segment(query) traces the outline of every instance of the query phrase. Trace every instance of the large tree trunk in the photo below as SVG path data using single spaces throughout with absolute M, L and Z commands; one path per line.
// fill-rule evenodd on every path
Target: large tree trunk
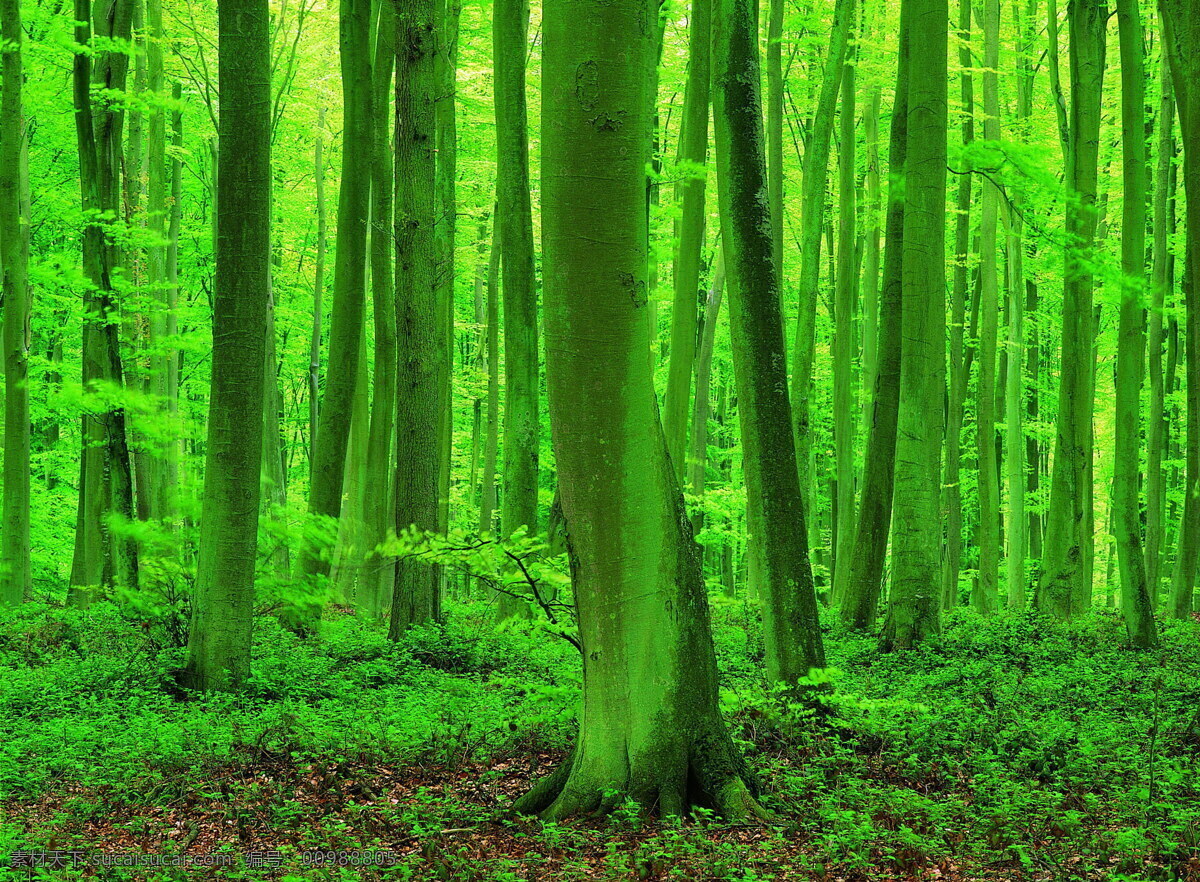
M 435 265 L 435 67 L 436 30 L 433 0 L 405 0 L 396 7 L 396 114 L 395 217 L 398 369 L 399 373 L 396 428 L 396 534 L 401 534 L 411 527 L 434 532 L 438 525 L 440 455 L 436 428 L 444 397 L 439 383 L 447 359 L 445 327 L 438 323 Z M 395 639 L 409 626 L 441 617 L 441 600 L 438 577 L 431 565 L 413 558 L 398 560 L 389 634 Z
M 1117 0 L 1122 78 L 1122 166 L 1123 170 L 1122 277 L 1116 372 L 1115 443 L 1112 506 L 1122 594 L 1122 607 L 1131 644 L 1140 648 L 1151 648 L 1158 643 L 1143 556 L 1139 502 L 1141 415 L 1140 400 L 1145 368 L 1146 333 L 1144 307 L 1141 301 L 1144 276 L 1146 215 L 1145 70 L 1142 23 L 1136 0 Z
M 1197 147 L 1200 143 L 1200 4 L 1195 0 L 1159 0 L 1164 27 L 1164 44 L 1171 66 L 1180 120 L 1181 139 L 1184 145 L 1184 185 L 1187 209 L 1186 264 L 1183 289 L 1187 310 L 1186 328 L 1187 392 L 1186 493 L 1170 602 L 1170 613 L 1177 618 L 1185 618 L 1193 609 L 1193 589 L 1200 550 L 1200 151 Z
M 856 552 L 852 558 L 845 596 L 840 611 L 842 621 L 851 627 L 864 630 L 874 628 L 880 595 L 892 516 L 902 339 L 902 278 L 905 199 L 903 186 L 907 145 L 907 111 L 909 48 L 902 40 L 898 62 L 898 72 L 889 143 L 889 185 L 886 224 L 886 247 L 879 310 L 878 352 L 863 481 L 854 545 Z
M 359 380 L 359 362 L 365 310 L 367 226 L 369 222 L 372 154 L 372 86 L 370 0 L 340 0 L 340 51 L 344 128 L 333 293 L 329 338 L 329 357 L 313 453 L 313 469 L 309 503 L 309 514 L 336 519 L 341 513 L 348 442 Z M 330 574 L 330 560 L 324 549 L 308 548 L 303 559 L 304 572 L 309 576 Z
M 249 676 L 262 442 L 266 327 L 269 291 L 270 161 L 269 9 L 266 0 L 224 0 L 218 8 L 219 40 L 219 78 L 222 100 L 219 131 L 221 145 L 217 184 L 219 204 L 214 302 L 211 397 L 199 559 L 185 679 L 194 687 L 206 690 L 236 688 Z
M 905 649 L 940 631 L 939 575 L 941 562 L 940 465 L 945 393 L 945 272 L 944 243 L 946 178 L 948 9 L 946 0 L 902 0 L 901 41 L 910 41 L 907 86 L 908 127 L 905 172 L 905 201 L 902 288 L 902 348 L 893 522 L 893 584 L 885 640 L 887 645 Z
M 536 533 L 540 420 L 538 412 L 538 323 L 534 268 L 534 250 L 529 176 L 525 76 L 529 8 L 526 0 L 498 0 L 494 5 L 493 31 L 497 149 L 498 224 L 503 273 L 505 374 L 501 533 L 506 538 L 523 526 L 530 535 Z M 502 615 L 521 613 L 522 604 L 502 601 Z
M 687 427 L 693 363 L 696 357 L 698 296 L 701 256 L 704 240 L 710 80 L 711 0 L 693 0 L 689 22 L 689 62 L 677 162 L 684 177 L 676 187 L 676 201 L 680 208 L 673 279 L 674 289 L 668 374 L 664 405 L 663 422 L 672 463 L 681 481 L 686 472 Z
M 1092 538 L 1088 533 L 1091 520 L 1087 512 L 1090 496 L 1087 490 L 1092 449 L 1091 417 L 1093 296 L 1092 251 L 1097 225 L 1096 205 L 1101 94 L 1105 54 L 1106 0 L 1072 0 L 1068 10 L 1071 39 L 1072 102 L 1067 161 L 1067 231 L 1059 401 L 1048 521 L 1040 577 L 1035 599 L 1037 609 L 1061 619 L 1078 613 L 1081 599 L 1090 595 L 1088 556 Z
M 730 301 L 731 332 L 752 536 L 759 538 L 758 581 L 762 603 L 767 679 L 793 688 L 812 668 L 825 666 L 791 424 L 791 409 L 787 394 L 780 282 L 775 272 L 759 88 L 759 68 L 749 3 L 744 0 L 720 0 L 714 37 L 714 112 L 722 234 Z
M 23 103 L 23 38 L 19 0 L 1 0 L 0 5 L 0 37 L 5 43 L 0 81 L 2 100 L 0 104 L 0 271 L 2 275 L 3 319 L 3 353 L 5 404 L 3 448 L 3 544 L 0 548 L 0 604 L 13 605 L 21 603 L 32 589 L 30 530 L 30 426 L 28 380 L 28 351 L 31 302 L 28 281 L 29 241 L 29 186 L 24 144 L 25 130 Z
M 716 665 L 698 556 L 657 414 L 648 351 L 645 174 L 650 126 L 651 5 L 639 0 L 618 0 L 599 6 L 587 0 L 562 0 L 547 7 L 544 20 L 543 221 L 546 289 L 547 375 L 551 422 L 563 511 L 569 528 L 570 556 L 584 662 L 584 684 L 578 741 L 569 760 L 517 803 L 552 820 L 581 812 L 610 809 L 626 798 L 675 816 L 693 802 L 712 804 L 733 818 L 761 813 L 749 792 L 746 768 L 730 739 L 718 709 Z

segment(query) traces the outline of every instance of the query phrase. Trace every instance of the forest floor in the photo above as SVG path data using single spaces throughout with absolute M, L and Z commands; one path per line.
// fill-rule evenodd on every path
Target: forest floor
M 301 641 L 263 617 L 257 629 L 254 679 L 244 696 L 201 699 L 179 693 L 171 673 L 180 660 L 177 623 L 162 613 L 101 604 L 86 613 L 32 603 L 0 620 L 0 879 L 471 880 L 756 880 L 1200 879 L 1200 622 L 1166 624 L 1160 652 L 1136 653 L 1123 649 L 1121 620 L 1104 612 L 1065 628 L 1032 616 L 983 618 L 956 612 L 938 642 L 914 652 L 880 656 L 874 640 L 830 629 L 826 636 L 834 690 L 830 715 L 773 699 L 760 678 L 761 652 L 751 603 L 720 602 L 713 609 L 725 711 L 779 821 L 774 826 L 730 826 L 702 811 L 674 824 L 644 817 L 630 805 L 609 817 L 556 825 L 511 815 L 512 800 L 563 756 L 571 735 L 580 668 L 574 649 L 536 626 L 493 627 L 485 604 L 452 605 L 447 625 L 414 632 L 399 646 L 348 614 L 330 616 L 318 640 Z

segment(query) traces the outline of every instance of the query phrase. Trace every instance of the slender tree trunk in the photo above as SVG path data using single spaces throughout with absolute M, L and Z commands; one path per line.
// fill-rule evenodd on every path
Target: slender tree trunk
M 840 126 L 839 173 L 838 267 L 834 299 L 834 330 L 832 352 L 834 438 L 836 469 L 836 544 L 834 548 L 833 597 L 840 605 L 849 575 L 855 529 L 855 418 L 853 396 L 853 367 L 857 352 L 855 325 L 857 276 L 856 255 L 856 129 L 855 60 L 850 50 L 842 73 Z
M 1150 398 L 1147 420 L 1146 513 L 1146 574 L 1151 603 L 1158 606 L 1162 586 L 1165 503 L 1166 498 L 1163 461 L 1168 428 L 1166 420 L 1163 354 L 1168 254 L 1167 213 L 1172 164 L 1176 150 L 1174 137 L 1175 109 L 1168 61 L 1164 52 L 1160 67 L 1160 94 L 1158 118 L 1158 157 L 1154 182 L 1153 247 L 1152 281 L 1150 289 L 1151 305 L 1149 316 L 1149 376 Z
M 970 284 L 968 270 L 970 251 L 973 174 L 967 172 L 959 177 L 956 201 L 955 254 L 951 293 L 951 313 L 949 333 L 949 369 L 945 467 L 943 481 L 946 524 L 945 549 L 941 574 L 941 601 L 944 608 L 954 607 L 958 602 L 962 547 L 963 517 L 961 483 L 961 431 L 964 418 L 964 407 L 970 376 L 970 362 L 964 339 Z M 970 47 L 972 20 L 972 0 L 960 0 L 958 26 L 961 102 L 962 106 L 961 137 L 964 150 L 974 141 L 974 115 L 973 62 Z
M 671 460 L 681 481 L 685 473 L 684 453 L 687 448 L 687 419 L 693 364 L 696 355 L 698 294 L 701 256 L 705 232 L 705 195 L 706 191 L 710 76 L 711 0 L 693 0 L 689 22 L 690 35 L 688 73 L 677 161 L 684 177 L 676 187 L 676 201 L 680 206 L 680 218 L 677 225 L 677 246 L 673 276 L 674 288 L 669 365 L 663 419 Z
M 985 179 L 982 183 L 980 232 L 981 306 L 976 438 L 977 443 L 979 515 L 979 573 L 972 596 L 972 604 L 976 611 L 986 615 L 994 612 L 997 603 L 1000 548 L 999 477 L 995 442 L 997 375 L 998 308 L 999 303 L 997 251 L 999 192 L 995 184 Z M 983 7 L 984 62 L 983 83 L 984 118 L 983 131 L 985 140 L 995 143 L 1000 140 L 999 107 L 999 0 L 981 0 Z
M 1143 30 L 1136 0 L 1117 0 L 1122 78 L 1122 167 L 1123 171 L 1122 258 L 1122 278 L 1115 390 L 1115 443 L 1112 500 L 1115 539 L 1120 573 L 1122 607 L 1131 644 L 1139 648 L 1152 648 L 1158 641 L 1147 583 L 1141 531 L 1142 527 L 1139 503 L 1141 419 L 1140 401 L 1145 369 L 1146 333 L 1144 306 L 1141 301 L 1145 271 L 1146 191 L 1145 112 L 1145 64 L 1143 52 Z
M 367 228 L 369 222 L 372 140 L 371 0 L 340 0 L 340 49 L 344 128 L 334 278 L 334 290 L 329 333 L 329 359 L 313 454 L 313 471 L 309 502 L 309 514 L 336 519 L 341 514 L 348 442 L 359 377 L 359 362 L 365 312 Z M 328 575 L 330 562 L 322 549 L 307 549 L 303 561 L 305 575 Z
M 1090 545 L 1087 484 L 1092 453 L 1091 408 L 1093 278 L 1090 259 L 1097 228 L 1096 205 L 1101 94 L 1105 54 L 1106 0 L 1073 0 L 1068 10 L 1071 36 L 1072 101 L 1069 149 L 1067 157 L 1067 231 L 1059 401 L 1048 521 L 1039 582 L 1034 602 L 1041 611 L 1063 619 L 1080 612 L 1080 600 L 1091 588 L 1084 584 L 1091 569 L 1084 564 Z
M 493 15 L 493 42 L 495 65 L 495 107 L 497 126 L 497 183 L 499 238 L 502 256 L 504 313 L 505 392 L 501 532 L 505 538 L 524 526 L 530 535 L 536 533 L 540 420 L 538 409 L 538 323 L 534 268 L 534 251 L 530 189 L 525 86 L 529 8 L 527 0 L 496 0 Z M 502 601 L 502 616 L 521 613 L 520 605 Z
M 821 87 L 804 153 L 801 204 L 799 308 L 792 362 L 791 396 L 801 493 L 810 534 L 810 548 L 820 545 L 811 531 L 819 519 L 814 506 L 814 481 L 811 472 L 812 451 L 811 402 L 817 307 L 819 299 L 820 251 L 828 173 L 828 159 L 836 106 L 854 11 L 854 0 L 835 0 L 828 52 L 826 56 Z
M 879 307 L 878 364 L 874 377 L 871 420 L 867 438 L 863 485 L 854 540 L 855 553 L 852 559 L 845 597 L 840 612 L 843 623 L 863 631 L 875 627 L 892 518 L 902 340 L 902 299 L 904 212 L 905 208 L 904 187 L 907 143 L 909 46 L 901 41 L 897 80 L 892 116 L 889 149 L 889 184 L 886 223 L 886 247 Z
M 396 428 L 396 534 L 414 527 L 425 532 L 438 530 L 440 452 L 436 428 L 443 404 L 443 392 L 439 383 L 447 356 L 445 327 L 438 323 L 436 280 L 435 205 L 435 102 L 437 87 L 435 75 L 436 27 L 433 0 L 404 0 L 396 6 L 396 124 L 397 128 L 395 217 L 398 363 L 399 375 Z M 441 618 L 439 580 L 431 565 L 414 559 L 398 560 L 389 634 L 395 640 L 411 625 Z
M 940 631 L 939 575 L 942 539 L 940 508 L 941 450 L 945 393 L 945 277 L 944 244 L 947 135 L 947 54 L 949 13 L 945 0 L 902 0 L 901 41 L 909 41 L 907 81 L 907 133 L 903 254 L 902 333 L 904 342 L 901 363 L 893 525 L 893 581 L 885 644 L 905 649 Z
M 368 429 L 367 484 L 371 491 L 366 495 L 364 517 L 366 565 L 358 597 L 359 608 L 374 618 L 380 618 L 391 601 L 395 574 L 395 562 L 376 551 L 396 522 L 391 458 L 397 399 L 397 368 L 396 281 L 393 266 L 393 191 L 391 103 L 389 99 L 395 55 L 395 6 L 380 2 L 372 70 L 374 124 L 372 128 L 371 205 L 370 253 L 375 357 L 372 381 L 372 404 Z
M 481 485 L 481 495 L 479 517 L 479 533 L 486 535 L 495 534 L 495 512 L 497 505 L 496 470 L 497 466 L 500 419 L 499 406 L 499 353 L 500 245 L 499 240 L 500 228 L 496 210 L 494 214 L 492 240 L 487 273 L 486 296 L 487 397 L 486 402 L 486 428 Z
M 871 89 L 863 123 L 866 152 L 866 228 L 863 248 L 862 387 L 862 407 L 860 435 L 867 439 L 873 420 L 875 387 L 879 369 L 880 328 L 879 293 L 880 251 L 882 200 L 878 137 L 881 101 L 881 88 L 877 85 Z M 865 477 L 865 461 L 863 471 Z
M 321 108 L 318 113 L 314 153 L 314 178 L 317 224 L 312 327 L 310 342 L 308 374 L 309 422 L 308 428 L 310 477 L 310 486 L 315 480 L 315 455 L 319 425 L 321 351 L 324 305 L 327 228 L 327 216 L 324 181 L 324 143 L 325 109 Z
M 17 605 L 32 591 L 30 520 L 30 425 L 28 379 L 28 358 L 31 303 L 28 281 L 29 243 L 29 182 L 25 151 L 24 86 L 21 13 L 19 0 L 0 0 L 0 37 L 5 42 L 0 77 L 0 282 L 3 298 L 3 349 L 5 404 L 3 456 L 3 544 L 0 548 L 0 604 Z
M 544 20 L 543 225 L 546 274 L 547 375 L 551 421 L 563 511 L 567 521 L 581 645 L 586 660 L 578 741 L 568 761 L 517 803 L 552 820 L 578 813 L 611 809 L 626 797 L 668 815 L 680 815 L 694 799 L 707 799 L 729 817 L 762 816 L 748 786 L 745 766 L 729 737 L 718 709 L 716 667 L 700 564 L 657 414 L 648 352 L 645 173 L 650 127 L 651 7 L 640 0 L 616 0 L 599 6 L 587 0 L 562 0 L 546 7 Z
M 729 290 L 732 344 L 751 523 L 750 534 L 760 538 L 758 560 L 768 681 L 794 688 L 811 668 L 825 666 L 796 462 L 786 378 L 780 282 L 775 270 L 759 87 L 757 47 L 747 0 L 720 0 L 719 24 L 714 30 L 714 120 L 723 245 Z
M 199 560 L 185 680 L 194 687 L 206 690 L 237 688 L 249 677 L 263 421 L 265 347 L 270 268 L 270 143 L 269 12 L 266 0 L 226 0 L 218 8 L 219 40 L 219 80 L 222 99 L 219 132 L 221 146 L 217 185 L 219 205 L 214 303 L 211 398 Z
M 1163 43 L 1169 59 L 1178 104 L 1181 138 L 1184 148 L 1184 186 L 1187 208 L 1186 264 L 1183 289 L 1186 306 L 1187 422 L 1185 503 L 1179 534 L 1178 550 L 1172 582 L 1170 613 L 1177 618 L 1185 618 L 1193 610 L 1193 590 L 1200 549 L 1200 295 L 1200 157 L 1196 145 L 1200 143 L 1200 14 L 1196 0 L 1160 0 L 1159 5 L 1164 27 Z
M 704 510 L 701 504 L 706 488 L 708 434 L 708 421 L 710 413 L 710 388 L 716 332 L 726 279 L 724 252 L 719 248 L 716 255 L 711 285 L 706 300 L 701 327 L 701 343 L 696 366 L 696 387 L 692 429 L 690 437 L 691 452 L 688 458 L 688 489 L 697 500 L 691 519 L 694 536 L 699 536 L 704 524 Z

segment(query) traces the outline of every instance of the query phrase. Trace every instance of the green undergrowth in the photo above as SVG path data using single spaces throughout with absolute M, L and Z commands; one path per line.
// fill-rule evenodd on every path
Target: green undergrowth
M 318 638 L 301 639 L 264 617 L 256 625 L 253 680 L 243 695 L 200 698 L 175 685 L 182 652 L 153 619 L 107 602 L 84 611 L 29 604 L 0 616 L 0 852 L 33 847 L 106 847 L 86 832 L 108 828 L 138 842 L 161 817 L 262 824 L 289 831 L 292 860 L 281 869 L 224 871 L 223 878 L 553 879 L 703 879 L 984 877 L 1158 879 L 1200 877 L 1200 625 L 1164 623 L 1161 650 L 1144 654 L 1125 649 L 1120 618 L 1103 612 L 1063 627 L 1033 615 L 981 618 L 964 611 L 949 616 L 943 636 L 916 651 L 880 655 L 875 638 L 827 629 L 829 668 L 811 675 L 820 708 L 770 690 L 762 680 L 761 643 L 754 604 L 721 598 L 712 608 L 725 712 L 780 825 L 751 833 L 701 813 L 680 823 L 661 823 L 624 808 L 607 820 L 555 826 L 505 815 L 538 755 L 544 768 L 570 744 L 580 680 L 579 654 L 569 643 L 532 624 L 495 627 L 484 604 L 451 604 L 446 623 L 416 630 L 394 645 L 381 628 L 344 611 L 327 614 Z M 293 856 L 304 848 L 358 849 L 400 844 L 409 856 L 391 870 L 303 869 Z M 113 879 L 194 878 L 186 875 L 108 872 Z

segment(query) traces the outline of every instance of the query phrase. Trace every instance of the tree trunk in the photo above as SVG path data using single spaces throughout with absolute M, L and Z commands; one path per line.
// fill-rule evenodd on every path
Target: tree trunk
M 674 287 L 669 364 L 663 419 L 671 461 L 681 481 L 686 472 L 685 465 L 689 395 L 697 343 L 697 313 L 701 252 L 704 242 L 710 79 L 711 0 L 693 0 L 689 24 L 690 33 L 688 74 L 677 160 L 682 179 L 676 187 L 676 202 L 680 207 L 673 279 Z
M 371 0 L 340 0 L 340 51 L 344 128 L 333 293 L 329 338 L 329 357 L 313 454 L 313 471 L 308 513 L 337 520 L 341 512 L 349 435 L 359 378 L 359 363 L 365 311 L 367 227 L 369 222 L 372 148 Z M 330 561 L 323 549 L 308 548 L 303 559 L 304 573 L 309 576 L 329 574 Z
M 366 562 L 358 596 L 360 610 L 375 618 L 380 618 L 391 601 L 395 574 L 394 562 L 376 551 L 396 522 L 391 453 L 395 424 L 397 377 L 396 281 L 393 266 L 393 191 L 391 103 L 389 99 L 395 55 L 395 6 L 380 2 L 373 65 L 373 102 L 370 253 L 375 357 L 372 381 L 372 403 L 368 432 L 367 485 L 371 490 L 365 499 L 364 521 Z
M 1087 533 L 1091 519 L 1087 516 L 1089 464 L 1092 457 L 1091 407 L 1093 279 L 1091 265 L 1097 222 L 1096 205 L 1101 94 L 1105 54 L 1106 0 L 1073 0 L 1068 9 L 1071 38 L 1072 103 L 1067 162 L 1067 229 L 1059 399 L 1049 511 L 1040 578 L 1035 599 L 1038 610 L 1063 619 L 1080 612 L 1081 598 L 1091 590 L 1085 582 L 1091 569 L 1085 565 L 1091 538 Z
M 1122 608 L 1131 644 L 1139 648 L 1152 648 L 1158 642 L 1146 577 L 1139 498 L 1141 419 L 1140 401 L 1145 369 L 1146 339 L 1145 313 L 1141 299 L 1144 288 L 1146 211 L 1145 77 L 1142 24 L 1136 0 L 1117 0 L 1122 80 L 1122 167 L 1123 171 L 1122 274 L 1115 389 L 1115 442 L 1112 500 L 1115 539 L 1120 573 Z
M 404 0 L 396 6 L 396 115 L 395 216 L 398 368 L 399 372 L 396 429 L 396 531 L 399 536 L 410 527 L 431 532 L 438 527 L 440 453 L 436 428 L 443 404 L 443 392 L 439 382 L 447 359 L 445 327 L 438 323 L 436 282 L 435 205 L 435 71 L 436 31 L 433 0 Z M 441 601 L 438 578 L 431 565 L 415 559 L 401 559 L 397 564 L 390 628 L 392 640 L 412 625 L 441 618 Z
M 730 297 L 731 332 L 752 536 L 759 538 L 758 583 L 761 593 L 767 680 L 793 688 L 814 667 L 823 669 L 825 662 L 796 464 L 787 389 L 780 284 L 775 272 L 762 121 L 757 49 L 747 0 L 721 0 L 714 35 L 714 109 L 720 210 L 724 226 L 722 238 Z
M 324 181 L 325 177 L 324 141 L 325 109 L 321 108 L 318 113 L 314 151 L 314 175 L 316 220 L 317 224 L 312 326 L 310 341 L 308 375 L 309 423 L 308 441 L 309 447 L 310 486 L 315 480 L 317 438 L 319 429 L 321 348 L 323 323 L 327 234 L 327 216 Z
M 945 392 L 945 276 L 944 243 L 946 174 L 948 9 L 945 0 L 902 0 L 901 41 L 908 41 L 907 106 L 908 126 L 905 171 L 905 202 L 903 252 L 902 333 L 904 342 L 901 364 L 893 524 L 893 579 L 885 643 L 896 648 L 909 647 L 940 631 L 939 579 L 942 538 L 940 510 L 940 460 Z
M 970 252 L 973 175 L 968 171 L 959 177 L 956 205 L 955 253 L 951 292 L 951 315 L 949 333 L 949 364 L 946 442 L 946 457 L 943 482 L 946 525 L 945 546 L 941 574 L 941 603 L 944 609 L 958 604 L 962 548 L 963 516 L 961 483 L 961 431 L 964 419 L 964 408 L 970 377 L 970 356 L 964 339 L 970 286 L 968 268 Z M 960 0 L 958 26 L 961 102 L 962 106 L 961 137 L 964 150 L 974 142 L 974 116 L 973 61 L 970 46 L 972 22 L 972 0 Z
M 857 551 L 852 559 L 845 597 L 840 610 L 842 621 L 850 627 L 865 630 L 874 628 L 880 596 L 892 517 L 902 339 L 902 279 L 905 200 L 903 184 L 905 178 L 907 139 L 909 46 L 901 41 L 889 147 L 889 185 L 886 224 L 886 247 L 879 310 L 878 361 L 872 398 L 872 417 L 868 432 L 863 481 L 854 545 Z
M 1175 109 L 1168 61 L 1164 52 L 1160 66 L 1160 94 L 1158 120 L 1158 158 L 1154 182 L 1153 247 L 1152 280 L 1150 289 L 1151 305 L 1149 316 L 1149 376 L 1150 398 L 1147 420 L 1146 546 L 1145 550 L 1147 582 L 1151 603 L 1155 606 L 1159 605 L 1162 583 L 1166 497 L 1163 464 L 1168 428 L 1166 418 L 1163 356 L 1168 254 L 1167 213 L 1172 165 L 1176 150 L 1174 137 Z
M 497 505 L 496 470 L 497 466 L 500 418 L 499 409 L 499 304 L 500 230 L 498 218 L 494 214 L 492 238 L 488 267 L 486 289 L 486 322 L 487 374 L 486 425 L 481 485 L 481 493 L 479 517 L 479 533 L 486 535 L 495 534 L 495 512 Z
M 219 204 L 214 302 L 211 397 L 199 559 L 185 679 L 192 687 L 207 690 L 237 688 L 249 677 L 263 421 L 265 347 L 270 267 L 270 143 L 269 12 L 266 0 L 226 0 L 218 8 L 219 40 L 219 78 L 222 101 L 219 129 L 221 147 L 217 183 Z
M 3 544 L 0 550 L 0 605 L 19 605 L 32 590 L 30 523 L 30 425 L 28 379 L 28 358 L 31 303 L 28 281 L 29 243 L 29 185 L 26 155 L 23 98 L 24 83 L 20 0 L 0 0 L 0 36 L 6 44 L 0 74 L 0 281 L 3 299 L 3 351 L 5 404 L 3 458 Z
M 497 147 L 497 183 L 499 235 L 503 273 L 505 377 L 501 533 L 506 538 L 523 526 L 531 536 L 536 532 L 540 419 L 538 411 L 538 323 L 530 190 L 525 85 L 529 7 L 526 0 L 498 0 L 494 5 L 493 34 Z M 502 600 L 501 615 L 518 614 L 524 605 Z
M 696 366 L 696 387 L 692 429 L 690 438 L 691 452 L 688 458 L 688 489 L 697 501 L 691 519 L 694 536 L 699 536 L 704 522 L 704 513 L 702 502 L 706 485 L 708 432 L 708 422 L 710 411 L 710 389 L 716 331 L 726 278 L 723 250 L 718 249 L 715 259 L 712 281 L 706 301 L 701 328 L 701 343 Z
M 716 665 L 699 562 L 657 414 L 648 351 L 645 177 L 650 126 L 651 7 L 640 0 L 618 0 L 599 6 L 587 0 L 564 0 L 546 7 L 544 21 L 543 227 L 546 280 L 547 375 L 551 423 L 563 510 L 567 524 L 585 670 L 579 736 L 571 758 L 518 802 L 517 808 L 554 820 L 577 813 L 611 809 L 627 798 L 670 815 L 680 815 L 689 803 L 708 802 L 735 819 L 762 815 L 748 788 L 746 767 L 729 738 L 718 708 Z
M 1200 143 L 1200 10 L 1196 0 L 1160 0 L 1159 5 L 1164 27 L 1163 43 L 1169 59 L 1178 104 L 1181 138 L 1184 148 L 1184 185 L 1187 209 L 1186 263 L 1183 289 L 1187 310 L 1186 328 L 1187 402 L 1186 491 L 1170 602 L 1170 614 L 1184 619 L 1193 609 L 1193 589 L 1200 548 L 1200 295 L 1200 158 L 1196 145 Z
M 839 160 L 839 184 L 838 267 L 834 299 L 834 327 L 832 351 L 833 393 L 833 419 L 836 472 L 836 544 L 834 548 L 833 598 L 839 605 L 843 598 L 850 568 L 855 528 L 855 418 L 852 382 L 857 351 L 855 325 L 857 276 L 856 253 L 856 167 L 855 70 L 854 51 L 850 50 L 842 73 Z
M 821 88 L 804 154 L 801 205 L 799 306 L 792 362 L 791 397 L 801 493 L 806 518 L 811 532 L 817 522 L 812 469 L 811 390 L 815 347 L 816 317 L 819 298 L 820 251 L 828 173 L 828 158 L 836 106 L 854 11 L 854 0 L 835 0 L 828 52 L 826 56 Z M 810 532 L 810 546 L 817 546 L 816 537 Z
M 996 415 L 998 316 L 999 296 L 997 257 L 998 208 L 1000 196 L 997 185 L 986 179 L 982 182 L 980 231 L 981 309 L 979 348 L 980 367 L 976 408 L 977 418 L 976 433 L 978 468 L 979 526 L 979 575 L 972 593 L 972 605 L 977 612 L 986 615 L 993 613 L 997 604 L 1000 543 L 999 479 L 995 439 Z M 984 47 L 983 93 L 984 109 L 983 132 L 985 140 L 994 144 L 1000 140 L 999 103 L 999 0 L 982 0 Z

